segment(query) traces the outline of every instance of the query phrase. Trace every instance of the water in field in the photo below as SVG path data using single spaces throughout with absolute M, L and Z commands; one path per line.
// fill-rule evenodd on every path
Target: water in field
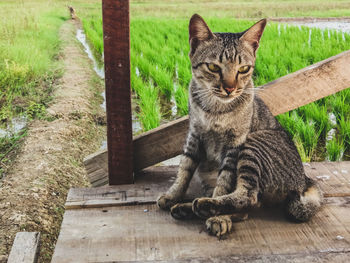
M 96 73 L 100 78 L 104 79 L 105 75 L 104 74 L 104 68 L 103 63 L 98 63 L 99 60 L 96 58 L 91 49 L 87 41 L 86 36 L 83 31 L 82 29 L 78 29 L 76 35 L 76 37 L 81 44 L 83 45 L 84 49 L 85 52 L 93 63 L 93 68 Z
M 348 33 L 350 33 L 350 22 L 344 21 L 318 21 L 316 20 L 312 22 L 305 22 L 297 21 L 288 23 L 295 26 L 296 24 L 301 30 L 301 26 L 305 26 L 310 28 L 309 33 L 309 38 L 308 43 L 309 47 L 311 46 L 311 42 L 312 32 L 311 28 L 314 28 L 321 29 L 322 40 L 324 41 L 325 39 L 325 32 L 327 32 L 327 36 L 329 40 L 331 38 L 331 34 L 330 30 L 334 30 L 342 33 L 341 38 L 342 41 L 346 41 L 345 35 L 343 34 Z M 279 32 L 280 35 L 280 25 L 278 26 Z
M 342 31 L 340 32 L 350 33 L 350 22 L 342 21 L 316 21 L 314 22 L 291 22 L 292 25 L 299 25 L 306 26 L 312 28 L 316 28 L 324 30 L 328 29 L 333 30 Z
M 76 35 L 77 40 L 82 44 L 84 48 L 84 52 L 88 55 L 89 59 L 93 62 L 93 68 L 96 73 L 101 79 L 105 79 L 105 74 L 103 60 L 103 55 L 102 58 L 97 58 L 91 48 L 88 42 L 85 34 L 83 30 L 82 29 L 78 29 Z M 133 112 L 132 117 L 132 129 L 134 134 L 141 133 L 139 132 L 143 130 L 142 129 L 141 125 L 134 110 Z M 101 94 L 102 98 L 103 96 L 103 101 L 101 105 L 100 105 L 106 112 L 106 97 L 105 92 L 104 90 Z M 101 147 L 104 150 L 107 146 L 107 142 L 103 140 Z M 1 130 L 0 132 L 0 137 L 1 135 Z M 135 106 L 134 104 L 133 107 Z
M 28 119 L 24 116 L 18 116 L 20 117 L 16 117 L 11 120 L 11 123 L 8 124 L 6 128 L 2 129 L 0 129 L 0 138 L 9 137 L 11 137 L 19 133 L 26 127 Z

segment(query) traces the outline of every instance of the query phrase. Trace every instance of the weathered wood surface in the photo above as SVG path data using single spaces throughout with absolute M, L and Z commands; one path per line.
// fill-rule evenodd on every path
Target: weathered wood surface
M 66 210 L 52 262 L 175 262 L 329 262 L 350 262 L 350 162 L 338 163 L 312 163 L 305 166 L 307 173 L 318 181 L 326 195 L 324 208 L 309 222 L 298 224 L 287 221 L 280 208 L 259 209 L 251 212 L 247 221 L 235 223 L 233 233 L 221 240 L 206 234 L 203 220 L 178 221 L 172 218 L 169 213 L 158 209 L 154 203 L 156 197 L 170 185 L 175 173 L 176 167 L 167 168 L 163 167 L 147 169 L 139 176 L 135 178 L 135 184 L 70 190 L 66 205 L 72 209 Z M 115 204 L 111 202 L 115 198 L 119 198 Z M 88 205 L 91 200 L 95 202 L 93 206 Z
M 252 213 L 247 221 L 235 224 L 233 233 L 224 240 L 220 241 L 216 238 L 208 235 L 205 231 L 203 221 L 198 220 L 184 221 L 178 221 L 171 218 L 168 212 L 161 211 L 153 204 L 104 208 L 67 210 L 56 247 L 52 262 L 157 262 L 161 260 L 166 262 L 191 261 L 196 262 L 197 258 L 205 262 L 215 262 L 216 256 L 223 262 L 229 258 L 246 258 L 261 259 L 265 258 L 292 259 L 296 256 L 302 262 L 315 262 L 315 258 L 322 259 L 330 254 L 336 257 L 338 252 L 342 253 L 340 258 L 344 260 L 350 257 L 350 228 L 349 198 L 328 198 L 326 206 L 309 223 L 297 224 L 286 221 L 281 211 L 276 209 L 260 210 Z M 307 261 L 302 257 L 308 257 Z
M 154 203 L 160 192 L 164 192 L 169 188 L 176 177 L 177 166 L 155 166 L 146 169 L 139 173 L 134 185 L 131 189 L 129 185 L 119 186 L 117 191 L 115 187 L 107 186 L 95 188 L 73 188 L 69 191 L 66 204 L 66 209 L 72 209 L 90 207 L 103 207 L 135 204 Z M 350 162 L 313 162 L 304 164 L 304 168 L 307 175 L 317 181 L 326 197 L 350 197 Z M 189 190 L 187 194 L 189 199 L 203 195 L 195 177 L 191 183 Z
M 258 93 L 274 115 L 278 115 L 307 104 L 350 87 L 350 69 L 349 65 L 350 61 L 350 51 L 346 51 L 339 54 L 295 72 L 287 75 L 269 83 L 263 86 L 263 90 Z
M 107 128 L 108 159 L 109 183 L 110 185 L 131 183 L 133 182 L 132 151 L 132 132 L 131 109 L 130 72 L 130 64 L 129 1 L 121 0 L 102 0 L 102 7 L 103 11 L 104 53 L 106 96 Z
M 350 87 L 350 51 L 346 51 L 338 55 L 322 61 L 276 80 L 261 87 L 259 94 L 260 96 L 268 106 L 274 115 L 281 114 L 337 92 L 343 89 Z M 181 153 L 188 127 L 188 118 L 187 116 L 175 121 L 170 122 L 155 129 L 135 137 L 133 141 L 134 145 L 134 170 L 135 172 L 175 156 Z M 84 162 L 86 166 L 90 180 L 93 186 L 99 186 L 107 183 L 106 176 L 108 172 L 107 163 L 107 150 L 87 156 Z
M 154 203 L 157 196 L 160 192 L 164 192 L 168 189 L 170 185 L 175 179 L 177 168 L 177 166 L 170 167 L 158 166 L 159 167 L 149 168 L 138 174 L 132 188 L 128 185 L 121 185 L 116 188 L 115 186 L 107 186 L 92 188 L 71 188 L 68 194 L 66 205 L 65 204 L 66 209 L 73 209 L 89 207 L 102 207 L 137 204 Z
M 16 235 L 14 242 L 12 246 L 10 254 L 8 258 L 8 263 L 33 263 L 37 262 L 39 248 L 40 238 L 40 233 L 38 232 L 18 232 Z

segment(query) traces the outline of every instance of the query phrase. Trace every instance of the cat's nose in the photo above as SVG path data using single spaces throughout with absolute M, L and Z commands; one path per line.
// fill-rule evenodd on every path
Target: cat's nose
M 233 92 L 235 88 L 233 87 L 226 87 L 228 86 L 224 87 L 224 89 L 227 94 L 228 95 L 229 95 Z
M 223 88 L 227 94 L 228 95 L 229 95 L 234 91 L 236 87 L 236 83 L 235 78 L 233 75 L 230 75 L 230 76 L 223 80 Z

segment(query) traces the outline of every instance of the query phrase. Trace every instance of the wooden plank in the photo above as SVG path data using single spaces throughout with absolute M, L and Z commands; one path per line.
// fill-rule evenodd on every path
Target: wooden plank
M 104 44 L 104 54 L 106 97 L 107 125 L 108 163 L 109 179 L 109 184 L 113 185 L 120 184 L 133 183 L 132 152 L 132 131 L 130 81 L 130 50 L 129 27 L 129 1 L 121 0 L 102 0 L 103 18 Z
M 274 115 L 278 115 L 285 112 L 289 111 L 345 89 L 350 87 L 350 67 L 348 67 L 350 60 L 350 51 L 346 51 L 337 55 L 280 78 L 263 86 L 263 90 L 258 93 Z
M 12 246 L 10 254 L 7 262 L 10 263 L 16 263 L 20 262 L 25 263 L 33 263 L 37 262 L 39 248 L 40 238 L 40 233 L 38 232 L 18 232 L 16 235 L 14 242 Z
M 52 262 L 198 262 L 225 262 L 229 259 L 253 259 L 259 262 L 283 262 L 277 259 L 299 259 L 294 262 L 321 262 L 325 259 L 337 259 L 342 260 L 349 259 L 350 253 L 349 241 L 350 237 L 350 197 L 344 198 L 335 197 L 326 199 L 326 205 L 310 222 L 298 224 L 287 221 L 284 216 L 282 210 L 270 208 L 259 209 L 251 213 L 247 221 L 235 223 L 233 233 L 221 240 L 208 235 L 204 228 L 204 221 L 200 220 L 179 221 L 171 218 L 168 212 L 161 210 L 154 205 L 146 204 L 142 205 L 87 209 L 67 210 L 65 214 L 60 234 L 53 257 Z
M 350 62 L 350 50 L 312 65 L 262 86 L 259 95 L 268 106 L 274 115 L 280 114 L 307 104 L 311 102 L 332 94 L 346 88 L 350 87 L 350 67 L 347 66 Z M 175 156 L 181 153 L 188 128 L 188 117 L 186 116 L 178 120 L 166 124 L 138 136 L 134 138 L 134 171 L 136 172 L 142 169 Z M 103 151 L 98 154 L 91 155 L 86 158 L 84 162 L 86 165 L 99 167 L 106 174 L 107 151 Z
M 182 153 L 186 135 L 188 131 L 188 117 L 186 116 L 177 120 L 170 122 L 136 137 L 133 142 L 134 144 L 134 171 L 136 172 L 165 160 L 169 159 Z
M 111 186 L 107 186 L 92 188 L 71 188 L 68 194 L 65 206 L 66 209 L 73 209 L 91 207 L 100 207 L 119 206 L 135 204 L 154 203 L 159 194 L 166 191 L 174 180 L 176 176 L 177 166 L 168 167 L 160 166 L 158 167 L 150 168 L 146 169 L 140 173 L 138 175 L 135 179 L 135 183 L 130 185 Z M 187 198 L 194 198 L 198 194 L 192 194 Z M 198 191 L 196 187 L 190 187 L 197 190 L 191 190 L 193 191 Z
M 136 204 L 144 204 L 155 203 L 158 196 L 169 188 L 176 177 L 177 166 L 168 167 L 164 166 L 158 166 L 146 169 L 135 178 L 135 183 L 131 185 L 101 187 L 95 188 L 74 188 L 70 189 L 67 199 L 66 205 L 66 209 L 73 209 L 91 207 L 100 207 L 119 206 Z M 317 181 L 326 197 L 350 197 L 350 162 L 316 162 L 304 164 L 305 171 L 307 175 Z M 186 199 L 191 199 L 204 195 L 204 191 L 200 187 L 198 178 L 194 177 L 187 193 Z
M 208 258 L 190 258 L 178 260 L 146 260 L 141 262 L 174 263 L 216 263 L 239 262 L 260 263 L 264 262 L 273 263 L 287 262 L 300 263 L 307 263 L 311 262 L 315 263 L 336 262 L 341 263 L 339 262 L 347 263 L 349 262 L 350 252 L 348 251 L 331 251 L 329 252 L 322 252 L 306 254 L 304 253 L 293 254 L 277 255 L 263 255 L 265 256 L 258 255 L 250 256 L 238 255 L 222 257 Z M 141 261 L 126 261 L 105 261 L 102 263 L 136 263 Z
M 338 169 L 345 171 L 350 170 L 350 162 L 348 161 L 346 162 L 338 162 L 334 163 L 330 162 L 320 162 L 310 163 L 310 166 L 305 167 L 305 171 L 309 176 L 318 181 L 319 184 L 325 195 L 326 196 L 333 196 L 331 197 L 340 196 L 350 196 L 350 173 L 344 174 L 338 172 Z M 336 165 L 337 169 L 334 169 Z

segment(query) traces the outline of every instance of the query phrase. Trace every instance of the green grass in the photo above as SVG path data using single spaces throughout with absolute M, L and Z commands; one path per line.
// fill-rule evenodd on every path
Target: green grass
M 0 4 L 0 57 L 0 128 L 5 129 L 7 125 L 11 124 L 11 120 L 16 116 L 25 116 L 28 120 L 45 117 L 46 107 L 51 98 L 50 95 L 56 79 L 60 77 L 62 72 L 58 58 L 60 50 L 60 43 L 58 31 L 63 22 L 69 18 L 66 6 L 56 1 L 33 0 L 29 1 L 2 1 Z M 14 151 L 18 148 L 22 138 L 26 133 L 21 132 L 20 134 L 11 134 L 6 137 L 0 138 L 0 178 L 5 169 L 9 164 Z
M 140 88 L 138 94 L 140 102 L 139 105 L 140 109 L 140 113 L 138 115 L 144 129 L 144 131 L 150 130 L 160 125 L 160 106 L 159 101 L 158 92 L 155 87 L 151 84 L 148 85 L 145 85 L 141 90 Z
M 1 34 L 0 43 L 0 85 L 1 89 L 0 96 L 0 122 L 6 122 L 16 115 L 25 114 L 29 106 L 35 104 L 46 106 L 54 80 L 60 75 L 60 67 L 57 61 L 60 45 L 58 30 L 61 24 L 68 18 L 66 10 L 58 8 L 56 4 L 45 1 L 14 1 L 11 3 L 2 3 L 0 11 L 0 30 Z

